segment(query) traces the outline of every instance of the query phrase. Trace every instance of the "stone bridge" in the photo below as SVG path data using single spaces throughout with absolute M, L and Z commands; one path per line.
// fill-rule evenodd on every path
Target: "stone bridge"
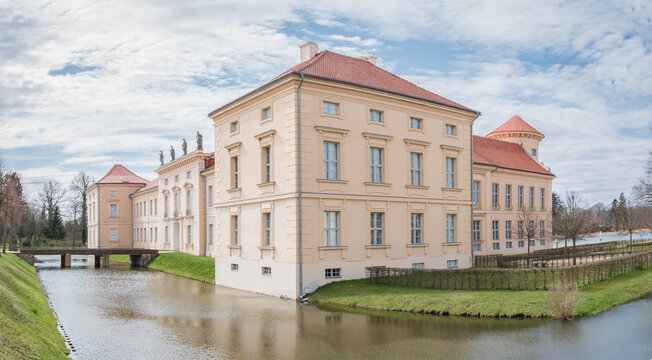
M 61 267 L 71 267 L 71 255 L 86 255 L 90 257 L 90 260 L 94 260 L 94 267 L 109 267 L 109 255 L 129 255 L 131 267 L 141 267 L 145 265 L 158 255 L 158 250 L 149 249 L 129 248 L 72 248 L 21 248 L 16 255 L 33 266 L 35 255 L 61 255 Z

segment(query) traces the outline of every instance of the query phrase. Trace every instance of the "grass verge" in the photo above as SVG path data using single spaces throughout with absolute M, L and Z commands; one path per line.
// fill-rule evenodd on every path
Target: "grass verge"
M 109 255 L 110 261 L 121 263 L 129 263 L 130 259 L 129 255 Z
M 148 266 L 149 268 L 192 279 L 210 283 L 214 283 L 215 279 L 215 259 L 211 257 L 196 256 L 184 253 L 176 252 L 160 253 Z
M 555 313 L 552 307 L 550 291 L 545 290 L 529 291 L 489 290 L 472 291 L 466 290 L 438 290 L 374 284 L 366 280 L 354 280 L 331 283 L 317 289 L 310 297 L 310 302 L 319 305 L 333 305 L 374 310 L 417 312 L 444 315 L 497 317 L 554 317 Z M 610 308 L 639 298 L 652 291 L 652 268 L 621 275 L 608 280 L 581 287 L 579 291 L 580 300 L 573 312 L 573 316 L 591 316 Z
M 50 307 L 44 291 L 36 274 L 35 269 L 12 254 L 3 254 L 0 258 L 0 359 L 66 359 L 69 352 L 65 344 L 65 340 L 57 329 L 57 322 Z

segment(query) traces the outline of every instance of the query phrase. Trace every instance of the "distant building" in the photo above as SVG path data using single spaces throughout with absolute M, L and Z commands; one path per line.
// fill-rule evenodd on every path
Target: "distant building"
M 509 121 L 488 136 L 493 138 L 471 137 L 471 123 L 480 113 L 421 88 L 376 66 L 374 58 L 354 58 L 327 51 L 320 52 L 313 42 L 301 47 L 301 63 L 280 74 L 267 84 L 209 113 L 215 127 L 215 151 L 212 155 L 196 151 L 159 167 L 157 179 L 151 182 L 132 176 L 116 200 L 124 210 L 124 229 L 120 229 L 117 243 L 105 240 L 102 232 L 100 246 L 128 246 L 174 250 L 216 257 L 216 284 L 262 293 L 296 298 L 330 281 L 364 277 L 366 266 L 429 268 L 463 268 L 471 265 L 472 245 L 479 255 L 505 250 L 505 245 L 494 251 L 487 250 L 488 222 L 511 220 L 518 212 L 490 205 L 488 191 L 495 183 L 544 189 L 545 206 L 537 214 L 549 223 L 551 173 L 537 161 L 538 153 L 526 154 L 544 137 L 536 132 L 516 131 Z M 88 191 L 114 191 L 120 187 L 100 182 Z M 111 201 L 105 196 L 89 203 L 104 211 Z M 471 166 L 471 143 L 475 162 Z

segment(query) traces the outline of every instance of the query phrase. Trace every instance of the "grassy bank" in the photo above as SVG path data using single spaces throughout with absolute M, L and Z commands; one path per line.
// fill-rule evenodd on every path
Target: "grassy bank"
M 114 262 L 123 263 L 129 263 L 130 259 L 129 255 L 109 255 L 110 261 Z
M 65 340 L 57 329 L 57 322 L 49 305 L 44 291 L 33 267 L 11 254 L 3 254 L 0 258 L 0 359 L 50 359 L 67 358 L 68 350 L 65 345 Z
M 310 302 L 316 304 L 344 306 L 374 310 L 421 312 L 447 315 L 500 317 L 511 316 L 554 317 L 555 313 L 551 303 L 550 291 L 543 290 L 533 291 L 489 290 L 474 291 L 462 290 L 437 290 L 374 284 L 364 280 L 354 280 L 332 283 L 320 288 L 310 296 Z M 618 276 L 611 279 L 580 288 L 578 294 L 580 299 L 573 312 L 574 316 L 590 316 L 606 310 L 612 307 L 637 299 L 652 291 L 652 269 L 646 269 Z
M 160 253 L 148 266 L 149 268 L 193 279 L 210 283 L 214 283 L 215 277 L 215 259 L 211 257 L 196 256 L 184 253 L 174 252 L 168 253 Z

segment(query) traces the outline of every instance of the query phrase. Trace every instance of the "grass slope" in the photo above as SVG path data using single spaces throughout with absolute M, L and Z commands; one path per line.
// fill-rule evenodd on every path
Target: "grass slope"
M 215 259 L 211 257 L 196 256 L 184 253 L 176 252 L 160 253 L 148 266 L 149 268 L 162 271 L 196 280 L 202 281 L 210 283 L 214 283 L 215 277 Z
M 129 263 L 130 259 L 129 255 L 109 255 L 110 261 L 121 263 Z
M 345 306 L 365 309 L 416 312 L 457 315 L 502 316 L 513 316 L 521 314 L 534 317 L 548 317 L 555 316 L 550 301 L 550 292 L 545 290 L 533 291 L 489 290 L 474 291 L 462 290 L 437 290 L 374 284 L 364 279 L 331 283 L 320 288 L 310 296 L 310 302 L 315 304 Z M 580 288 L 579 292 L 580 300 L 574 311 L 574 316 L 590 316 L 606 310 L 614 306 L 634 300 L 652 291 L 652 268 L 618 276 L 611 279 Z
M 0 359 L 65 359 L 70 351 L 66 348 L 64 339 L 57 329 L 57 322 L 51 309 L 43 289 L 33 267 L 19 259 L 14 254 L 3 254 L 0 258 Z

